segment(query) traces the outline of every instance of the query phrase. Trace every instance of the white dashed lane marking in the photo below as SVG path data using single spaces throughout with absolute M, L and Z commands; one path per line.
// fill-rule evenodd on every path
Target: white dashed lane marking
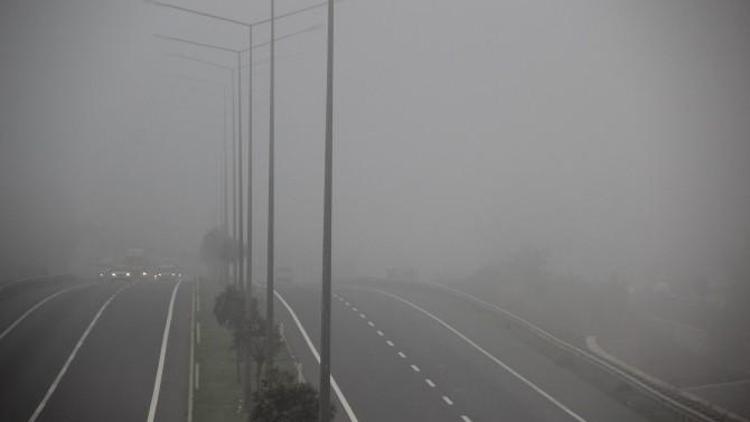
M 360 312 L 357 308 L 351 305 L 351 303 L 347 301 L 342 297 L 334 294 L 334 297 L 355 312 Z M 359 318 L 366 320 L 368 325 L 373 328 L 375 327 L 374 321 L 367 320 L 367 315 L 361 312 L 359 314 Z M 451 398 L 443 394 L 441 397 L 444 403 L 450 406 L 455 405 Z M 430 388 L 436 388 L 436 384 L 429 378 L 425 378 L 424 381 Z M 416 373 L 420 373 L 421 369 L 415 364 L 410 364 L 411 370 Z M 473 422 L 467 415 L 461 415 L 460 418 L 462 422 Z M 406 359 L 407 356 L 401 351 L 396 354 L 402 359 Z M 386 344 L 392 348 L 396 345 L 390 340 L 386 340 Z M 376 330 L 377 336 L 384 337 L 384 332 L 380 330 Z

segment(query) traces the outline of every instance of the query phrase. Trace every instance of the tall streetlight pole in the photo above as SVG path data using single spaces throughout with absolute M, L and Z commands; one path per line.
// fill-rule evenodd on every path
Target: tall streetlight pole
M 237 133 L 237 108 L 235 78 L 235 72 L 232 68 L 230 71 L 230 79 L 232 95 L 232 107 L 233 109 L 231 122 L 232 126 L 232 139 L 231 146 L 233 154 L 233 157 L 236 152 L 236 146 L 238 142 Z M 231 236 L 229 236 L 230 233 L 228 228 L 226 233 L 229 238 L 236 236 L 237 208 L 237 171 L 234 159 L 232 165 L 232 219 Z M 233 284 L 238 285 L 236 267 L 232 269 L 232 280 Z M 231 266 L 234 262 L 234 257 L 232 257 L 232 264 L 228 264 L 226 269 L 228 274 Z
M 274 254 L 275 250 L 274 237 L 275 213 L 275 185 L 274 181 L 275 167 L 275 92 L 275 0 L 270 0 L 271 11 L 270 18 L 270 74 L 269 97 L 269 116 L 268 191 L 267 258 L 266 270 L 267 270 L 266 302 L 267 342 L 267 351 L 271 350 L 275 330 L 274 323 Z
M 242 90 L 242 74 L 241 69 L 242 63 L 241 56 L 241 52 L 237 51 L 237 63 L 238 103 L 238 113 L 240 117 L 238 120 L 238 147 L 237 154 L 238 176 L 238 187 L 237 185 L 238 199 L 237 209 L 238 211 L 238 235 L 237 239 L 238 255 L 237 265 L 238 277 L 238 285 L 247 291 L 244 275 L 244 261 L 245 257 L 244 250 L 243 211 L 244 206 L 243 199 L 243 168 L 242 157 L 243 153 L 242 146 L 242 100 L 241 96 Z
M 252 176 L 253 162 L 253 150 L 252 146 L 253 132 L 253 53 L 253 27 L 251 24 L 248 28 L 249 39 L 248 58 L 248 128 L 247 187 L 247 252 L 245 257 L 247 264 L 247 281 L 245 291 L 245 302 L 248 309 L 252 304 L 252 277 L 253 273 L 252 268 L 252 234 L 253 214 L 252 210 L 253 202 L 253 180 Z M 238 68 L 241 70 L 241 63 Z
M 326 95 L 325 130 L 324 174 L 324 200 L 322 271 L 321 314 L 321 338 L 320 343 L 321 353 L 319 399 L 319 422 L 329 422 L 331 418 L 330 407 L 330 381 L 331 303 L 332 253 L 332 172 L 333 150 L 333 91 L 334 15 L 334 0 L 328 0 L 327 29 L 327 72 Z

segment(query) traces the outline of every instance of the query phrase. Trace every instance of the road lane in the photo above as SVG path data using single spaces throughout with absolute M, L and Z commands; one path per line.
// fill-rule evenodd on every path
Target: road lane
M 429 386 L 422 375 L 414 372 L 409 363 L 397 355 L 397 351 L 386 343 L 386 338 L 380 336 L 356 315 L 350 315 L 343 305 L 336 302 L 332 312 L 332 373 L 360 421 L 459 421 L 462 413 L 458 406 L 445 404 L 438 389 Z M 319 318 L 320 291 L 316 289 L 304 287 L 280 288 L 281 293 L 297 314 L 318 349 L 320 333 Z M 279 312 L 281 321 L 285 321 L 285 332 L 295 355 L 302 358 L 306 378 L 317 386 L 317 364 L 309 358 L 309 352 L 296 334 L 291 322 L 286 320 L 285 312 Z M 337 420 L 342 420 L 342 411 L 339 405 Z
M 49 296 L 66 288 L 73 286 L 82 284 L 86 282 L 72 277 L 57 277 L 38 281 L 27 281 L 16 284 L 11 287 L 0 292 L 0 333 L 6 330 L 15 321 L 38 302 Z
M 173 282 L 154 282 L 146 281 L 137 283 L 120 294 L 111 304 L 94 329 L 42 414 L 40 421 L 74 420 L 79 421 L 145 421 L 151 399 L 169 302 L 174 286 Z M 188 344 L 180 341 L 187 326 L 180 321 L 180 330 L 173 327 L 174 337 L 170 335 L 170 345 L 166 361 L 170 362 L 172 357 L 186 353 Z M 187 395 L 187 385 L 171 379 L 162 385 L 165 396 L 171 395 L 171 388 L 179 388 L 179 394 Z M 183 309 L 188 303 L 182 300 L 176 304 L 177 310 L 174 320 L 180 320 L 185 316 Z M 169 369 L 171 375 L 176 375 L 176 371 Z M 176 406 L 182 404 L 175 401 Z M 185 414 L 178 410 L 177 414 Z
M 188 405 L 188 391 L 190 387 L 189 373 L 190 365 L 190 355 L 191 303 L 195 286 L 194 281 L 184 281 L 177 292 L 173 312 L 172 325 L 169 336 L 161 389 L 156 415 L 156 421 L 163 422 L 183 422 L 187 421 Z
M 394 298 L 372 291 L 345 289 L 343 296 L 383 319 L 383 323 L 404 337 L 421 354 L 431 354 L 429 365 L 441 366 L 441 373 L 456 387 L 455 396 L 470 403 L 479 420 L 495 417 L 499 411 L 511 415 L 518 420 L 573 420 L 539 394 L 436 321 Z M 642 416 L 583 380 L 570 370 L 538 352 L 519 339 L 493 314 L 477 308 L 443 291 L 422 286 L 387 283 L 374 286 L 409 301 L 430 312 L 507 365 L 585 420 L 632 421 L 644 420 Z
M 52 299 L 30 315 L 0 342 L 0 421 L 26 421 L 32 414 L 87 326 L 100 307 L 121 284 L 113 283 L 92 286 L 71 291 Z

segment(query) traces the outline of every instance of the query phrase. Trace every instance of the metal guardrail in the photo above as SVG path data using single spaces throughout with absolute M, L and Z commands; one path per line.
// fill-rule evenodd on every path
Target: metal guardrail
M 673 387 L 665 385 L 655 385 L 651 382 L 616 365 L 560 339 L 532 323 L 494 304 L 489 303 L 466 293 L 441 284 L 433 283 L 419 283 L 429 286 L 442 289 L 462 297 L 491 310 L 501 314 L 552 345 L 571 354 L 635 387 L 679 414 L 685 421 L 712 422 L 725 421 L 746 422 L 748 421 L 732 413 L 686 395 Z

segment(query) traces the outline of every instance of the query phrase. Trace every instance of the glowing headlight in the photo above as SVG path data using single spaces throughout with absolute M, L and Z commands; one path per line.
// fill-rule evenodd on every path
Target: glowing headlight
M 173 277 L 176 276 L 176 273 L 171 273 L 171 274 Z
M 116 273 L 112 272 L 111 275 L 113 277 L 117 276 L 116 275 Z
M 143 273 L 142 271 L 142 276 L 144 276 L 144 277 L 148 275 L 148 273 L 144 271 Z
M 126 277 L 130 277 L 131 275 L 131 273 L 129 272 L 127 272 L 125 273 Z

